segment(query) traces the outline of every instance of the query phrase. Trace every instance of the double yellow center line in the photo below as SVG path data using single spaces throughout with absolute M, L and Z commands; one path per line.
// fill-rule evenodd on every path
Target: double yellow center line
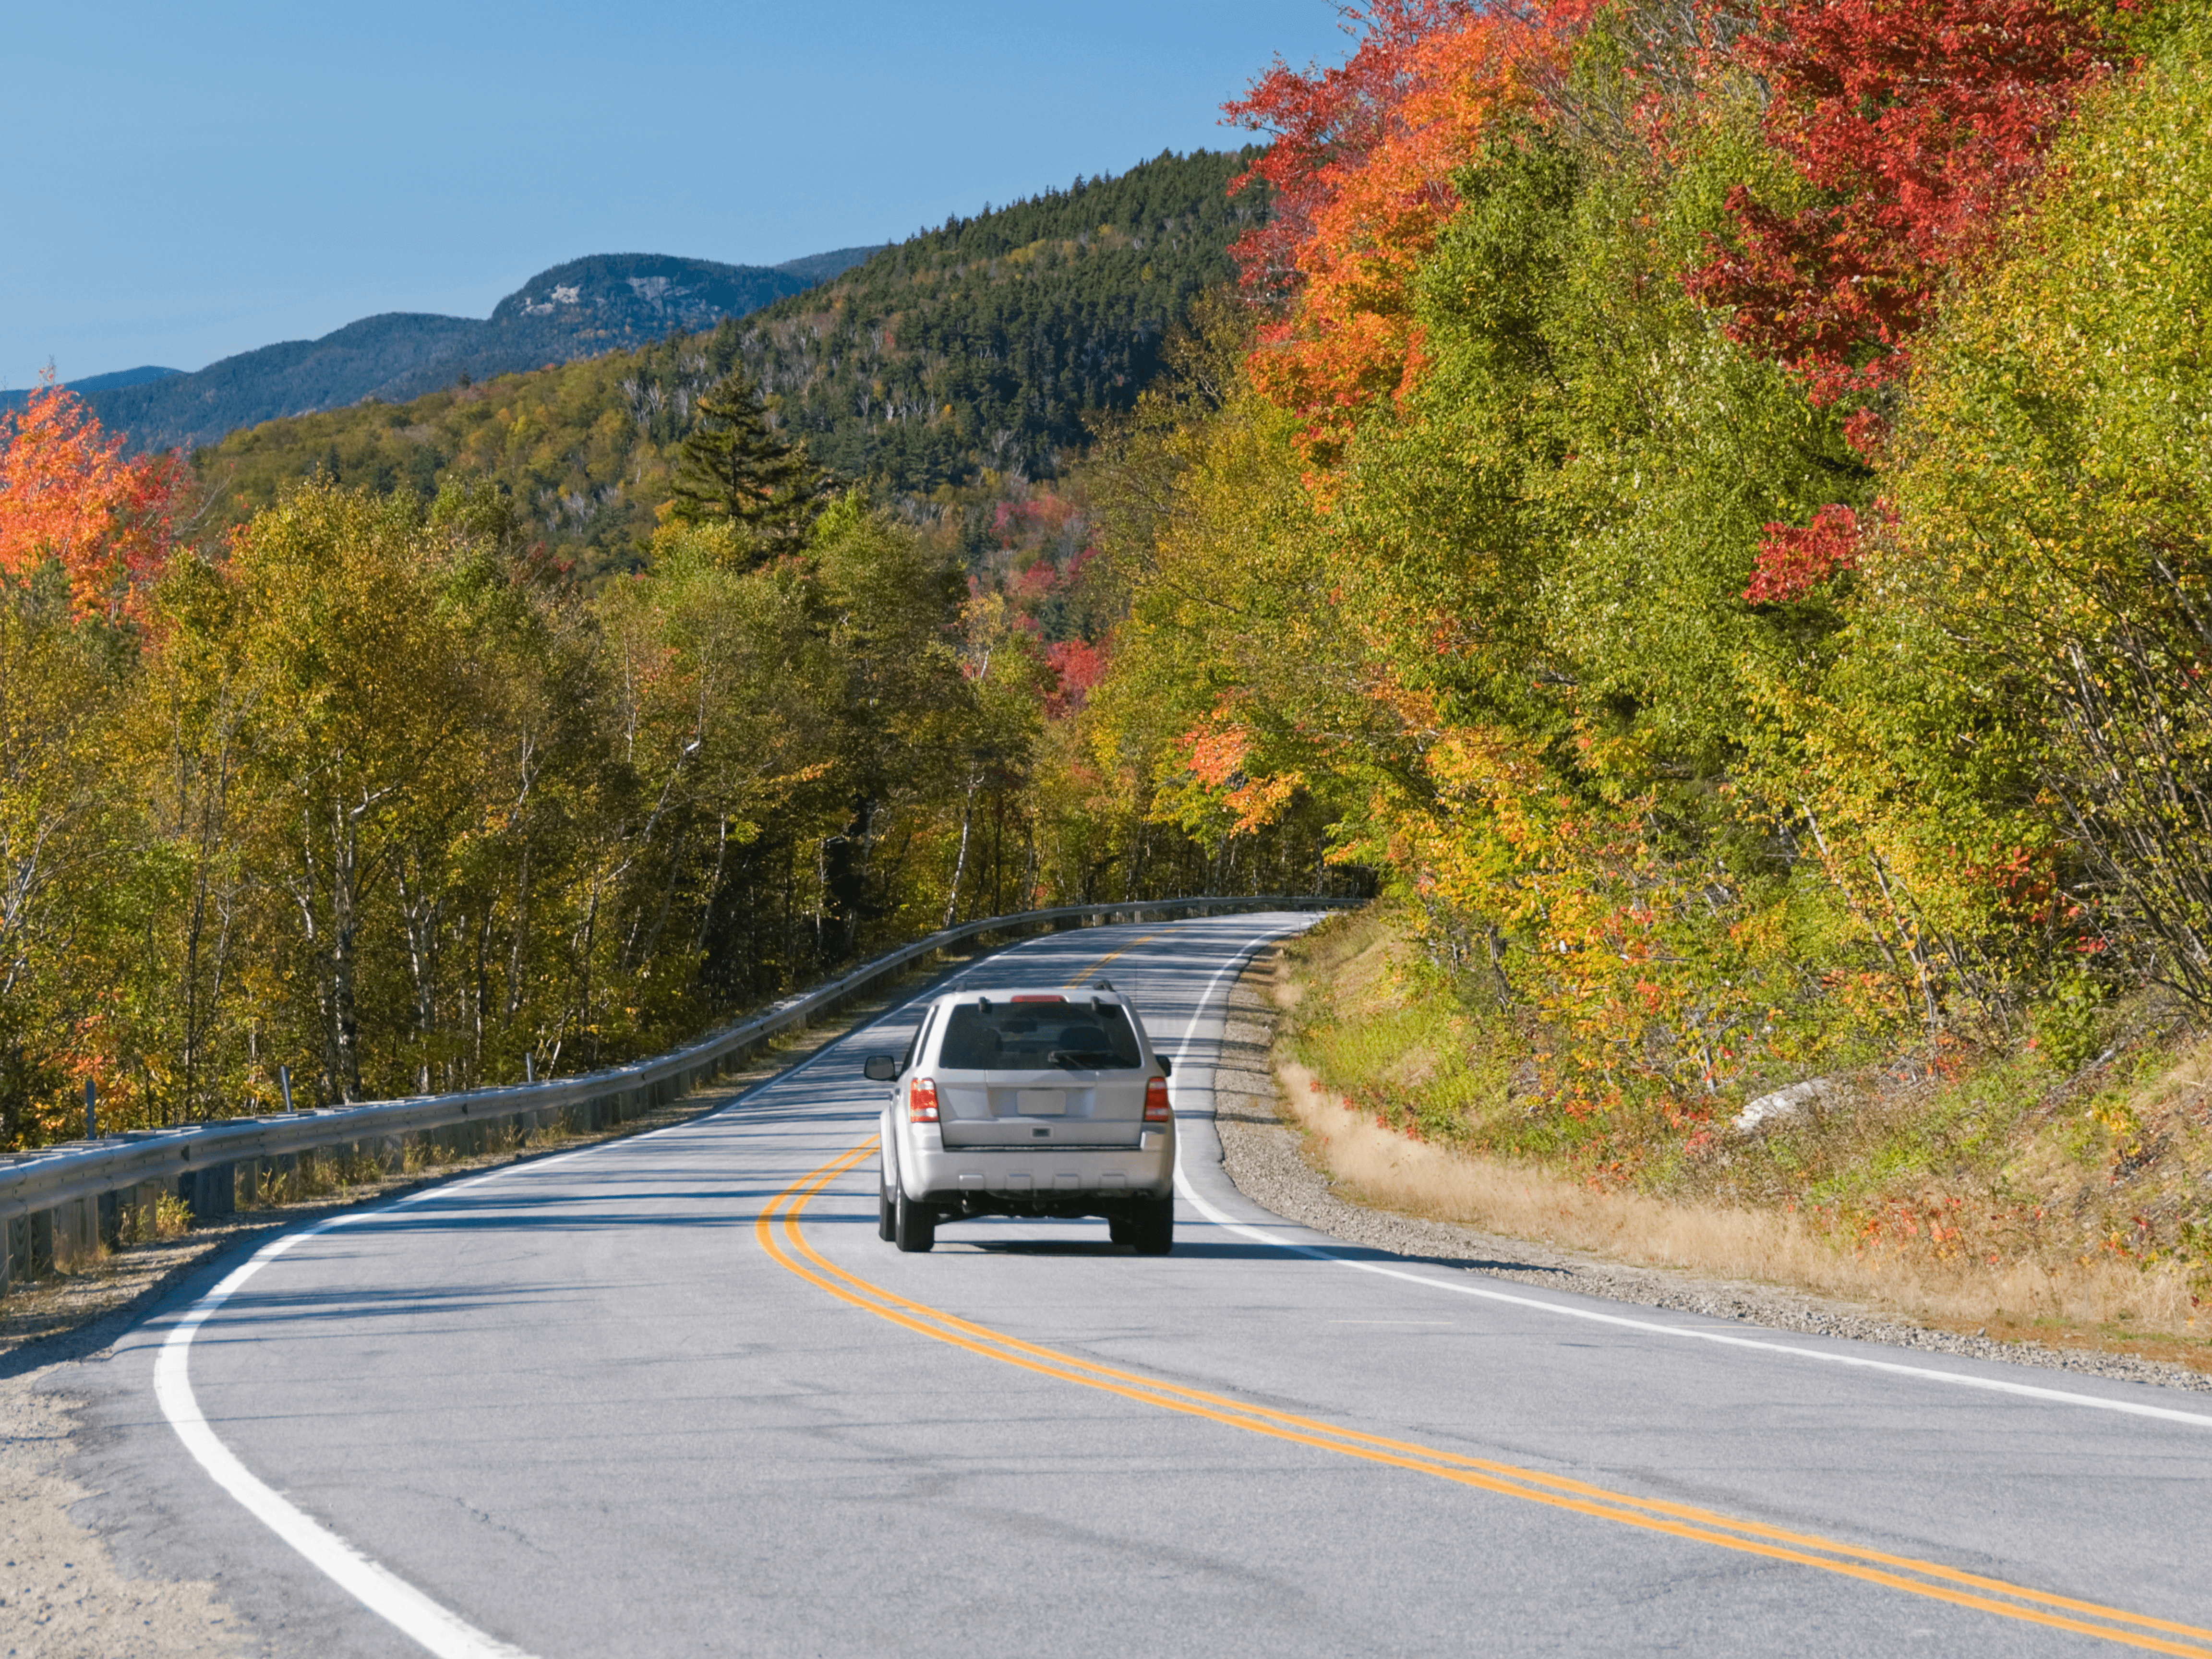
M 811 1246 L 799 1229 L 800 1214 L 815 1194 L 876 1149 L 872 1137 L 779 1193 L 757 1218 L 757 1237 L 769 1255 L 786 1269 L 839 1299 L 910 1331 L 1023 1370 L 1244 1431 L 1634 1528 L 1815 1569 L 1989 1613 L 2154 1651 L 2212 1659 L 2212 1631 L 2021 1587 L 1941 1565 L 1659 1499 L 1623 1494 L 1571 1479 L 1371 1434 L 1108 1366 L 1026 1341 L 908 1299 L 836 1267 Z
M 1156 933 L 1141 936 L 1099 957 L 1066 982 L 1070 988 L 1080 988 L 1105 965 L 1139 945 L 1159 936 Z

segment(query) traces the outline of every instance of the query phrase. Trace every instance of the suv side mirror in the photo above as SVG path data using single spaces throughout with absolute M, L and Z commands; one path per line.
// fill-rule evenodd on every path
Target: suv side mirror
M 864 1060 L 864 1074 L 868 1080 L 880 1082 L 894 1082 L 898 1073 L 898 1062 L 895 1057 L 888 1054 L 870 1055 Z
M 1160 1068 L 1163 1077 L 1172 1076 L 1172 1064 L 1169 1057 L 1164 1054 L 1156 1054 L 1155 1058 Z

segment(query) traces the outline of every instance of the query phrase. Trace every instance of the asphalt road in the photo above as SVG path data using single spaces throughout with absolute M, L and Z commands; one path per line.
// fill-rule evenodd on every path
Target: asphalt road
M 54 1382 L 93 1401 L 76 1478 L 106 1492 L 89 1510 L 127 1569 L 216 1581 L 282 1655 L 417 1655 L 398 1616 L 446 1651 L 564 1656 L 769 1654 L 2071 1653 L 2135 1645 L 2212 1654 L 2212 1407 L 2187 1394 L 1782 1334 L 1540 1291 L 1340 1244 L 1260 1211 L 1226 1182 L 1210 1123 L 1210 1063 L 1229 964 L 1260 938 L 1304 925 L 1285 915 L 1052 934 L 991 959 L 975 982 L 1073 979 L 1100 959 L 1173 1053 L 1186 1183 L 1175 1254 L 1146 1260 L 1109 1245 L 1103 1222 L 948 1224 L 933 1254 L 902 1256 L 876 1237 L 872 1130 L 881 1089 L 860 1078 L 861 1055 L 900 1047 L 909 1022 L 896 1013 L 707 1118 L 446 1188 L 269 1252 L 216 1309 L 201 1300 L 234 1260 L 182 1292 L 106 1358 Z M 304 1536 L 319 1567 L 234 1493 Z

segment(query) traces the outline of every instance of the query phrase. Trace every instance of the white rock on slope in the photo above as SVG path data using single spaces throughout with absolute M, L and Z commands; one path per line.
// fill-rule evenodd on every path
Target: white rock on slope
M 1820 1078 L 1800 1082 L 1748 1101 L 1735 1120 L 1733 1127 L 1738 1133 L 1747 1132 L 1773 1120 L 1791 1116 L 1810 1107 L 1843 1098 L 1845 1090 L 1838 1080 L 1829 1078 Z

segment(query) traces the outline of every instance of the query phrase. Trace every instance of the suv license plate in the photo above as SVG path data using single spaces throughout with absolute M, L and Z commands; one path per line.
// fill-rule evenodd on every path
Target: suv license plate
M 1024 1090 L 1018 1092 L 1017 1101 L 1018 1110 L 1022 1115 L 1063 1115 L 1066 1109 L 1064 1091 L 1055 1090 Z

